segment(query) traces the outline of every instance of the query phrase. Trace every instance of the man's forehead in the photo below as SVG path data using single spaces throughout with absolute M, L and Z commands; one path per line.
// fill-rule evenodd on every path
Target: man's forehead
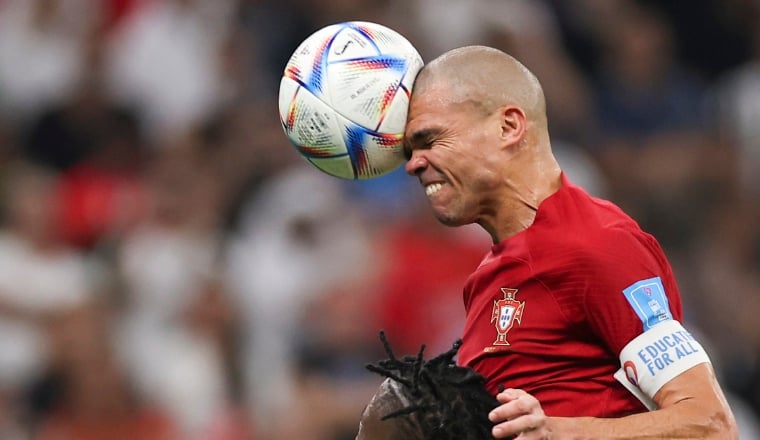
M 451 127 L 453 122 L 461 120 L 462 116 L 468 116 L 472 107 L 470 100 L 462 100 L 458 101 L 454 100 L 454 96 L 448 94 L 441 89 L 439 94 L 439 90 L 434 90 L 429 93 L 424 93 L 416 98 L 413 97 L 409 107 L 405 135 L 411 138 L 415 133 L 419 133 L 418 137 L 432 134 L 439 133 Z
M 420 91 L 413 90 L 409 106 L 407 118 L 407 123 L 413 125 L 418 125 L 423 124 L 427 126 L 440 118 L 441 113 L 445 113 L 451 109 L 451 97 L 442 86 L 434 86 L 436 87 L 424 89 Z
M 410 106 L 416 106 L 434 104 L 439 104 L 449 99 L 450 97 L 450 88 L 442 81 L 423 81 L 425 80 L 416 82 L 411 94 Z
M 480 91 L 466 86 L 459 86 L 446 80 L 440 79 L 436 79 L 427 83 L 423 82 L 420 86 L 419 89 L 417 83 L 411 94 L 409 105 L 407 121 L 411 121 L 420 118 L 427 117 L 438 119 L 443 115 L 458 112 L 465 111 L 474 104 L 481 102 L 484 99 Z

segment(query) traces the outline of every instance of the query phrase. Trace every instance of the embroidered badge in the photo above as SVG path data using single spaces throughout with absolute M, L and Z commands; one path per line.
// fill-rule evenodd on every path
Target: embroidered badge
M 517 301 L 515 297 L 519 289 L 505 288 L 501 288 L 504 298 L 495 300 L 492 312 L 491 323 L 495 325 L 497 336 L 492 346 L 509 346 L 510 344 L 507 340 L 507 335 L 516 321 L 520 325 L 524 310 L 525 302 Z

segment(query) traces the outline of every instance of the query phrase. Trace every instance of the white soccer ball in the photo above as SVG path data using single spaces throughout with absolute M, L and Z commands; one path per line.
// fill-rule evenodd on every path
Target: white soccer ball
M 395 31 L 377 23 L 354 21 L 329 25 L 315 32 L 300 44 L 285 67 L 279 90 L 279 113 L 284 131 L 301 156 L 319 169 L 333 176 L 348 179 L 367 179 L 385 174 L 395 169 L 405 161 L 402 143 L 412 85 L 417 74 L 424 64 L 416 48 L 404 37 Z

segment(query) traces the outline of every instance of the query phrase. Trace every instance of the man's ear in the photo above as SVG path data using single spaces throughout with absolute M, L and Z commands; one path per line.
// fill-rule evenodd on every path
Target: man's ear
M 501 131 L 500 135 L 505 145 L 509 146 L 518 144 L 523 138 L 527 129 L 527 118 L 524 111 L 519 107 L 511 105 L 500 108 L 498 115 L 499 117 Z

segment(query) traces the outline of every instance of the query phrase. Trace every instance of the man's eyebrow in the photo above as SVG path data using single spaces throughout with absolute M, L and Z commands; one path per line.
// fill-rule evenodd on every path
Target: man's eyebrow
M 419 130 L 404 138 L 403 145 L 404 152 L 407 158 L 411 157 L 411 152 L 414 147 L 420 145 L 426 145 L 443 130 L 439 128 L 426 128 Z
M 414 132 L 408 139 L 408 143 L 411 147 L 411 145 L 423 144 L 429 142 L 429 140 L 437 135 L 442 131 L 438 128 L 426 128 Z

